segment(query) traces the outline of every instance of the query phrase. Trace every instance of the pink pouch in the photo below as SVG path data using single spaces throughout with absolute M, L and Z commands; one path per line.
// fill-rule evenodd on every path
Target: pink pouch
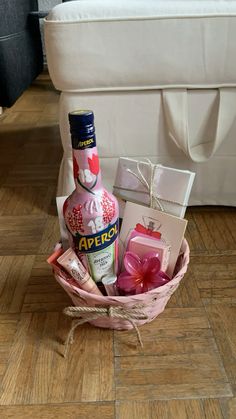
M 162 286 L 145 293 L 131 296 L 101 296 L 89 293 L 81 289 L 80 290 L 67 282 L 58 272 L 54 272 L 54 276 L 70 297 L 75 307 L 77 318 L 81 318 L 98 327 L 115 329 L 120 330 L 127 330 L 142 325 L 155 319 L 164 309 L 171 296 L 178 287 L 180 282 L 187 270 L 189 259 L 189 247 L 185 238 L 182 243 L 180 254 L 176 266 L 173 278 L 166 284 Z M 73 307 L 70 307 L 70 312 L 73 313 Z M 69 316 L 74 317 L 71 313 Z

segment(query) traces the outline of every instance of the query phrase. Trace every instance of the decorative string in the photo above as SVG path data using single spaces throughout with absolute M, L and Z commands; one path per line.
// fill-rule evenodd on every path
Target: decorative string
M 126 170 L 136 178 L 137 178 L 142 185 L 146 188 L 149 194 L 150 198 L 150 207 L 154 209 L 154 201 L 158 207 L 159 207 L 161 211 L 165 211 L 160 201 L 157 196 L 153 193 L 153 186 L 154 182 L 155 172 L 159 165 L 156 165 L 151 162 L 148 158 L 144 159 L 146 160 L 149 166 L 150 172 L 150 182 L 146 179 L 142 172 L 140 168 L 140 164 L 143 162 L 137 162 L 137 168 L 138 174 L 132 171 L 131 169 L 127 168 Z
M 64 356 L 66 359 L 68 352 L 70 344 L 73 344 L 74 340 L 74 331 L 78 326 L 83 324 L 103 317 L 114 318 L 118 318 L 126 320 L 130 322 L 134 328 L 136 332 L 139 343 L 143 348 L 143 344 L 140 332 L 137 325 L 136 326 L 135 320 L 147 320 L 148 316 L 140 309 L 144 307 L 144 305 L 134 308 L 126 309 L 120 306 L 110 306 L 106 308 L 98 307 L 88 307 L 74 306 L 65 308 L 63 312 L 68 316 L 74 318 L 78 318 L 78 320 L 73 320 L 67 337 L 65 343 L 65 347 Z
M 182 207 L 183 205 L 182 203 L 175 201 L 166 199 L 157 195 L 157 198 L 163 202 L 168 203 L 174 204 Z M 141 192 L 141 191 L 136 191 L 132 188 L 127 188 L 119 186 L 114 185 L 113 187 L 119 190 L 121 190 L 131 192 Z M 116 192 L 116 196 L 121 197 L 119 198 L 124 199 L 123 196 Z M 140 201 L 133 199 L 132 198 L 132 202 L 135 202 L 140 203 Z M 142 191 L 143 192 L 141 193 L 148 194 L 149 196 L 149 191 Z

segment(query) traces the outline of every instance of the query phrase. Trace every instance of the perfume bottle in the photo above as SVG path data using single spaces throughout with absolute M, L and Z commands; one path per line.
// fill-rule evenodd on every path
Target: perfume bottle
M 69 113 L 70 130 L 72 142 L 73 162 L 73 169 L 75 184 L 75 189 L 64 203 L 63 212 L 69 235 L 69 239 L 70 245 L 88 270 L 95 282 L 101 282 L 104 277 L 111 277 L 116 276 L 118 267 L 118 204 L 116 198 L 103 187 L 96 143 L 96 139 L 94 121 L 94 113 L 90 110 L 80 110 Z

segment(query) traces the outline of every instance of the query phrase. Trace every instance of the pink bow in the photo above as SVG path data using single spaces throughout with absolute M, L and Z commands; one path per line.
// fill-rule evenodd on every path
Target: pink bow
M 136 223 L 135 231 L 137 231 L 137 232 L 151 236 L 157 239 L 160 239 L 161 237 L 161 233 L 156 231 L 154 231 L 143 226 L 142 224 L 138 223 L 137 225 Z
M 138 294 L 149 291 L 153 289 L 163 285 L 167 283 L 170 279 L 167 274 L 160 270 L 161 264 L 159 259 L 153 252 L 146 254 L 142 260 L 134 253 L 129 251 L 125 253 L 124 259 L 124 263 L 125 271 L 121 273 L 118 277 L 117 281 L 117 285 L 120 295 L 131 295 Z

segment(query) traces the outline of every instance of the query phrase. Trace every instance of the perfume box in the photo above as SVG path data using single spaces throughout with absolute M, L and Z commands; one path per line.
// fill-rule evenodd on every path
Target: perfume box
M 157 164 L 155 165 L 150 162 L 141 162 L 131 159 L 122 157 L 119 160 L 113 192 L 116 196 L 119 202 L 120 208 L 120 216 L 123 216 L 125 201 L 129 201 L 150 206 L 150 191 L 152 192 L 153 200 L 152 198 L 153 207 L 175 216 L 182 218 L 184 217 L 193 183 L 195 175 L 195 173 L 187 170 L 181 170 Z
M 167 270 L 169 262 L 171 249 L 170 245 L 165 243 L 162 239 L 157 239 L 147 236 L 146 237 L 140 236 L 136 236 L 130 240 L 128 246 L 127 250 L 132 252 L 139 256 L 142 259 L 148 254 L 158 255 L 158 257 L 161 263 L 161 269 L 164 273 Z
M 169 263 L 166 272 L 168 276 L 172 277 L 181 246 L 184 236 L 187 224 L 187 219 L 182 219 L 155 209 L 150 208 L 146 206 L 136 204 L 131 202 L 127 202 L 125 207 L 123 220 L 120 233 L 120 260 L 123 260 L 122 248 L 124 252 L 126 249 L 133 231 L 137 225 L 141 225 L 150 235 L 150 228 L 152 231 L 150 238 L 158 232 L 162 241 L 170 248 Z

